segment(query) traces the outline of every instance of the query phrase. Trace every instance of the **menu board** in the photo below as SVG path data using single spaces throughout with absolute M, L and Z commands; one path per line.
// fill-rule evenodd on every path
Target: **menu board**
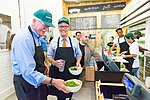
M 120 14 L 115 14 L 113 15 L 102 15 L 101 18 L 101 28 L 116 28 L 120 26 Z
M 117 10 L 121 10 L 126 6 L 126 2 L 118 2 L 114 3 L 110 3 L 100 4 L 92 5 L 82 6 L 68 7 L 68 14 L 84 13 L 95 12 L 104 11 Z
M 71 31 L 72 30 L 80 30 L 89 29 L 93 29 L 97 28 L 96 23 L 96 16 L 91 16 L 93 17 L 76 17 L 70 18 Z

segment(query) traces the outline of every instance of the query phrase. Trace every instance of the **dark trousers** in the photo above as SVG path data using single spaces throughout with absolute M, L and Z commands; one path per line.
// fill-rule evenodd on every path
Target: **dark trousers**
M 57 97 L 57 100 L 66 100 L 66 98 L 61 98 Z M 69 100 L 71 100 L 72 97 L 70 97 Z
M 36 88 L 32 85 L 27 82 L 27 80 L 26 82 L 20 74 L 20 76 L 16 75 L 14 75 L 14 84 L 16 95 L 18 99 L 19 100 L 47 100 L 47 87 L 46 85 L 42 85 L 37 88 Z

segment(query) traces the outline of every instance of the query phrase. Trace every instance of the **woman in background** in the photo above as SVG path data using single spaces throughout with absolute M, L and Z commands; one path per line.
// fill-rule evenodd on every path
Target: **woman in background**
M 114 42 L 113 43 L 114 38 L 115 37 L 111 36 L 108 43 L 106 44 L 111 48 L 112 47 Z
M 139 46 L 137 42 L 135 42 L 134 38 L 135 40 L 135 38 L 133 34 L 134 33 L 129 32 L 129 33 L 125 35 L 125 37 L 126 41 L 130 44 L 128 52 L 124 55 L 123 54 L 123 58 L 127 58 L 128 63 L 129 61 L 128 66 L 126 66 L 127 69 L 137 77 L 139 77 L 139 57 L 138 59 L 139 55 Z

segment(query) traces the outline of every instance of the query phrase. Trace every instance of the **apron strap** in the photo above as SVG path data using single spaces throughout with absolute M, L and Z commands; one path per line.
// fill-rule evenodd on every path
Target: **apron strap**
M 118 39 L 118 43 L 120 44 L 119 40 L 119 36 Z M 125 35 L 124 38 L 124 39 L 126 43 Z
M 70 42 L 71 47 L 73 47 L 72 44 L 71 39 L 72 38 L 68 37 Z M 59 46 L 59 42 L 60 38 L 59 36 L 57 44 L 57 49 Z
M 29 32 L 31 33 L 34 43 L 35 49 L 36 51 L 36 45 L 35 40 L 33 34 L 33 33 L 30 26 L 28 26 Z

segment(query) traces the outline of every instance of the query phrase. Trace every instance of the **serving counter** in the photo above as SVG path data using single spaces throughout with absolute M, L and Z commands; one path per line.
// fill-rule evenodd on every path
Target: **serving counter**
M 124 75 L 124 73 L 128 73 L 128 71 L 127 70 L 123 71 L 119 71 L 123 69 L 119 69 L 118 67 L 119 70 L 115 72 L 116 71 L 100 71 L 100 70 L 102 67 L 103 66 L 107 67 L 110 66 L 112 67 L 115 66 L 115 67 L 118 66 L 111 63 L 109 64 L 113 64 L 112 65 L 108 65 L 108 66 L 102 61 L 95 61 L 94 66 L 95 85 L 96 93 L 96 100 L 104 100 L 104 98 L 112 99 L 113 98 L 118 97 L 127 96 L 125 87 L 122 83 L 122 79 Z M 117 61 L 117 62 L 121 63 L 118 61 Z
M 121 99 L 124 95 L 124 97 L 128 95 L 126 95 L 126 90 L 125 86 L 121 83 L 101 83 L 100 79 L 99 81 L 96 81 L 95 84 L 96 89 L 95 87 L 96 91 L 96 100 L 104 100 L 104 98 L 107 99 L 111 99 L 117 97 L 118 99 L 120 95 Z

